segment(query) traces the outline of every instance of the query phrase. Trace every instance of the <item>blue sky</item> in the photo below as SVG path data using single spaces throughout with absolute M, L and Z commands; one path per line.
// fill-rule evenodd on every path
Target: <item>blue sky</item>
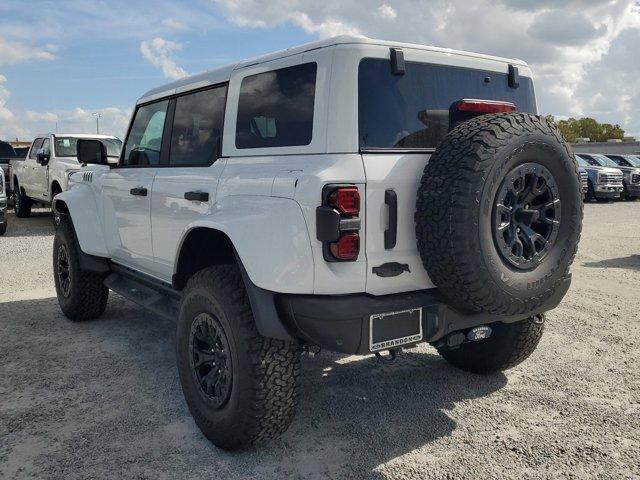
M 147 90 L 185 74 L 196 73 L 235 60 L 342 33 L 354 33 L 527 59 L 534 70 L 541 112 L 562 116 L 589 116 L 623 125 L 629 133 L 640 134 L 640 87 L 636 45 L 640 44 L 640 6 L 636 0 L 540 0 L 533 2 L 526 0 L 359 0 L 272 0 L 267 3 L 256 0 L 61 0 L 1 1 L 0 6 L 0 138 L 30 138 L 38 132 L 52 130 L 57 122 L 60 130 L 89 131 L 94 127 L 92 112 L 102 112 L 103 131 L 123 135 L 135 99 Z

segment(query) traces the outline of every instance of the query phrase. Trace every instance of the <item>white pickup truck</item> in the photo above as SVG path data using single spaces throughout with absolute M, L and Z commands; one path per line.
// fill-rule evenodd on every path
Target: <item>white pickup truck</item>
M 353 37 L 337 37 L 248 60 L 166 85 L 146 93 L 137 103 L 118 165 L 108 165 L 106 147 L 96 140 L 79 140 L 78 157 L 86 167 L 72 176 L 72 188 L 54 198 L 54 209 L 62 218 L 53 244 L 53 274 L 60 308 L 72 322 L 93 319 L 105 312 L 110 289 L 166 318 L 177 319 L 176 358 L 186 402 L 198 426 L 218 447 L 240 449 L 283 432 L 291 422 L 297 397 L 301 352 L 318 347 L 347 354 L 372 354 L 391 361 L 402 349 L 427 341 L 451 364 L 474 373 L 490 373 L 516 366 L 533 352 L 543 333 L 545 313 L 557 306 L 567 291 L 582 224 L 582 191 L 575 158 L 555 127 L 537 114 L 531 71 L 524 62 L 438 48 Z M 407 387 L 424 376 L 418 372 Z
M 67 190 L 69 176 L 80 169 L 80 164 L 77 159 L 76 147 L 78 139 L 98 139 L 105 144 L 107 156 L 116 162 L 119 155 L 122 142 L 117 137 L 101 135 L 72 134 L 47 134 L 37 136 L 33 142 L 25 159 L 11 159 L 11 190 L 13 194 L 14 206 L 17 218 L 29 217 L 33 203 L 50 204 L 55 195 Z

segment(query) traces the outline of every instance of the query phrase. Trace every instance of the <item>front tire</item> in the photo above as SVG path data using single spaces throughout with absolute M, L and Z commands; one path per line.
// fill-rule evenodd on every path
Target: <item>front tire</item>
M 300 352 L 296 343 L 262 337 L 257 330 L 240 272 L 236 265 L 223 265 L 208 268 L 197 273 L 190 279 L 183 292 L 177 330 L 177 350 L 178 370 L 187 405 L 197 425 L 206 437 L 219 447 L 225 449 L 241 449 L 283 433 L 291 423 L 294 413 L 297 394 L 300 359 Z
M 540 314 L 515 323 L 500 323 L 492 324 L 492 334 L 488 339 L 465 343 L 457 347 L 449 347 L 445 345 L 438 348 L 438 352 L 443 358 L 456 367 L 467 372 L 482 374 L 489 374 L 515 367 L 529 357 L 538 345 L 543 333 L 545 318 L 544 314 Z
M 15 216 L 18 218 L 28 218 L 31 214 L 32 202 L 30 198 L 24 194 L 24 193 L 20 187 L 17 183 L 13 195 Z
M 79 262 L 80 250 L 70 219 L 65 219 L 61 223 L 54 236 L 53 259 L 54 279 L 58 301 L 61 309 L 67 318 L 75 322 L 89 320 L 97 318 L 103 314 L 106 308 L 109 292 L 108 288 L 104 286 L 104 275 L 82 269 Z

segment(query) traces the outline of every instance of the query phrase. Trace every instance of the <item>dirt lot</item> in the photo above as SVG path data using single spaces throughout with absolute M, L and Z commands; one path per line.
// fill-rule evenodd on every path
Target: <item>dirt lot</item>
M 188 413 L 179 386 L 174 353 L 174 324 L 146 313 L 112 293 L 104 319 L 77 325 L 65 320 L 57 306 L 51 273 L 51 219 L 42 212 L 35 219 L 17 220 L 11 214 L 8 234 L 0 239 L 0 478 L 257 478 L 629 478 L 640 477 L 640 202 L 586 205 L 582 245 L 573 268 L 574 280 L 570 293 L 560 307 L 548 315 L 547 329 L 539 348 L 527 362 L 505 374 L 483 377 L 462 373 L 447 365 L 428 345 L 408 351 L 391 367 L 367 358 L 343 357 L 327 353 L 304 360 L 302 393 L 297 416 L 286 436 L 258 450 L 232 454 L 219 451 L 202 437 Z

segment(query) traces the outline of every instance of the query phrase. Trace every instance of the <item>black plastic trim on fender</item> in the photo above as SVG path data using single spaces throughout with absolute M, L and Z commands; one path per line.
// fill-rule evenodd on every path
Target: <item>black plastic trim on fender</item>
M 290 341 L 296 340 L 289 332 L 283 323 L 276 307 L 275 299 L 276 293 L 261 288 L 255 285 L 250 279 L 239 257 L 237 257 L 238 263 L 252 311 L 258 332 L 265 337 Z
M 463 313 L 449 306 L 437 289 L 433 289 L 380 296 L 375 296 L 363 293 L 343 295 L 302 295 L 284 294 L 276 295 L 276 305 L 281 316 L 294 336 L 311 345 L 318 345 L 328 350 L 350 354 L 369 354 L 369 318 L 372 314 L 398 311 L 419 307 L 423 307 L 423 342 L 435 342 L 453 332 L 498 322 L 512 323 L 555 308 L 560 302 L 570 287 L 571 279 L 570 274 L 561 283 L 548 301 L 531 312 L 514 316 L 503 316 L 484 313 Z

